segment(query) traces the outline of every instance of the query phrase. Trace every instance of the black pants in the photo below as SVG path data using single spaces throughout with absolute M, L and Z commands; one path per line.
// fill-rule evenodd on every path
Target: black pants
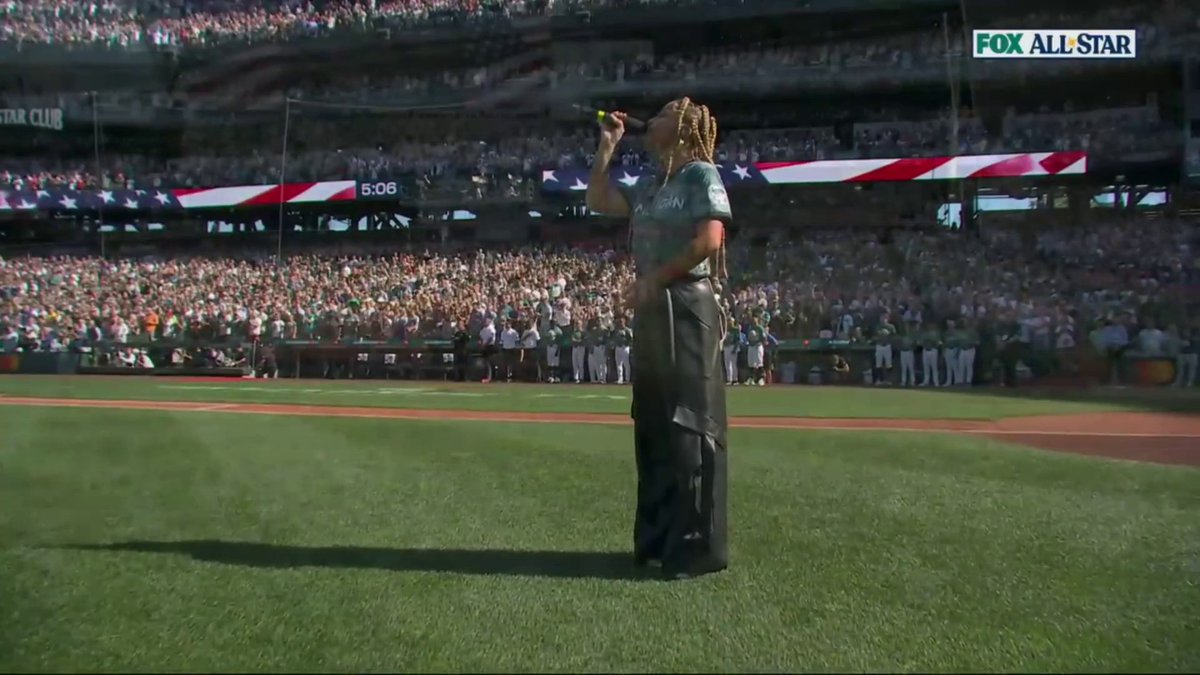
M 631 357 L 634 372 L 632 413 L 634 426 L 638 487 L 634 534 L 635 560 L 661 560 L 664 577 L 701 574 L 724 569 L 728 563 L 726 508 L 727 476 L 727 416 L 721 352 L 721 315 L 709 280 L 675 284 L 657 300 L 637 311 Z

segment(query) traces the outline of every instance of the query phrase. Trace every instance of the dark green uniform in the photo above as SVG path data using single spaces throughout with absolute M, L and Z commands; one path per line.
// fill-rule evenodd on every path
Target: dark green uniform
M 706 260 L 692 269 L 689 278 L 678 280 L 635 312 L 633 362 L 639 377 L 634 379 L 632 411 L 638 479 L 638 499 L 634 531 L 634 561 L 661 560 L 664 578 L 675 578 L 717 571 L 727 567 L 726 480 L 727 417 L 720 351 L 722 317 Z M 715 165 L 693 161 L 681 167 L 660 189 L 660 181 L 644 180 L 631 188 L 620 187 L 631 210 L 632 251 L 638 277 L 656 274 L 664 264 L 679 256 L 695 237 L 700 224 L 713 218 L 727 223 L 732 219 L 728 197 Z
M 894 325 L 884 322 L 879 325 L 876 330 L 874 336 L 874 344 L 877 346 L 892 346 L 897 331 Z
M 1017 366 L 1024 352 L 1024 347 L 1020 341 L 1021 327 L 1019 323 L 1014 321 L 1008 321 L 997 324 L 996 336 L 1000 341 L 999 352 L 1003 373 L 1003 382 L 1005 386 L 1012 387 L 1017 385 Z
M 546 354 L 549 380 L 553 382 L 557 381 L 561 375 L 563 344 L 563 331 L 555 324 L 551 322 L 546 330 L 542 334 L 541 343 L 542 351 Z
M 921 332 L 919 339 L 919 343 L 922 349 L 922 371 L 921 386 L 937 386 L 940 382 L 939 374 L 938 353 L 941 342 L 941 333 L 935 329 L 929 329 Z
M 586 334 L 582 329 L 574 328 L 570 333 L 569 341 L 571 346 L 569 356 L 571 363 L 573 378 L 575 382 L 583 382 L 587 376 L 586 367 L 586 358 L 587 354 L 586 343 Z
M 599 327 L 588 330 L 587 339 L 589 380 L 594 383 L 603 383 L 607 381 L 607 344 L 609 337 L 609 331 Z

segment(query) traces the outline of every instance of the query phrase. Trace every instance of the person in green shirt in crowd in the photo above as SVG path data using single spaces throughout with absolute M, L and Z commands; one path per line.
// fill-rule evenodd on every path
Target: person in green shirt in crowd
M 881 384 L 886 381 L 893 366 L 893 341 L 897 331 L 895 325 L 891 323 L 889 315 L 883 315 L 874 331 L 872 341 L 875 346 L 875 367 L 874 380 L 875 384 Z
M 895 345 L 900 354 L 901 369 L 900 386 L 905 387 L 911 387 L 916 385 L 914 348 L 916 343 L 916 322 L 907 322 L 902 332 L 896 337 Z
M 547 383 L 557 383 L 561 381 L 561 362 L 560 358 L 563 336 L 563 331 L 554 322 L 549 322 L 547 329 L 542 334 L 542 343 L 546 355 L 547 369 Z
M 923 375 L 920 386 L 925 387 L 931 386 L 936 387 L 940 384 L 938 355 L 939 349 L 942 344 L 942 336 L 934 323 L 928 322 L 919 336 L 919 343 L 922 349 Z

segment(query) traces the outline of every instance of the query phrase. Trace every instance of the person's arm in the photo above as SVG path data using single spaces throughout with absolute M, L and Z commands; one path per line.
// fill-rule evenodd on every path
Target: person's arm
M 617 112 L 609 116 L 612 121 L 607 123 L 601 122 L 601 138 L 591 170 L 585 197 L 586 207 L 592 211 L 612 216 L 627 217 L 630 213 L 630 205 L 624 194 L 610 181 L 609 167 L 616 148 L 624 132 L 624 114 Z

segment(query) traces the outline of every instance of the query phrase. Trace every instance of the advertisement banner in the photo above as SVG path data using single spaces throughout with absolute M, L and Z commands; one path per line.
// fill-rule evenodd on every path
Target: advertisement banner
M 63 130 L 64 113 L 62 108 L 0 108 L 0 126 L 32 127 L 59 131 Z

